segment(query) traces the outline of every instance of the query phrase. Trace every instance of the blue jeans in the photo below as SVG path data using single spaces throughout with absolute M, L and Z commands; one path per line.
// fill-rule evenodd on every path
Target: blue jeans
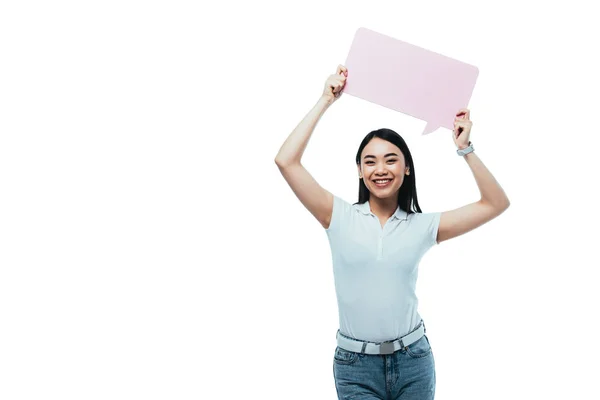
M 434 400 L 436 382 L 434 357 L 428 339 L 425 335 L 414 343 L 389 355 L 375 355 L 356 353 L 337 347 L 335 351 L 333 369 L 336 388 L 339 399 L 355 400 Z

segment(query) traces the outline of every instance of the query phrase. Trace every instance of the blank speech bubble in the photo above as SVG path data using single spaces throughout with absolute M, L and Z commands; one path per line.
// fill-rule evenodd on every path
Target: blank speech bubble
M 374 103 L 409 115 L 427 122 L 422 135 L 430 133 L 441 127 L 453 129 L 455 116 L 458 110 L 468 106 L 479 72 L 478 68 L 462 62 L 364 28 L 359 28 L 356 33 L 345 64 L 348 70 L 348 75 L 343 92 Z

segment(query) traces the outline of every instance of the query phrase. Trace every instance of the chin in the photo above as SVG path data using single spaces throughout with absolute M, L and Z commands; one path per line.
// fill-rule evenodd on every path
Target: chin
M 393 191 L 389 191 L 389 193 L 382 193 L 378 191 L 374 191 L 370 190 L 370 195 L 379 199 L 397 198 L 398 194 L 398 190 Z

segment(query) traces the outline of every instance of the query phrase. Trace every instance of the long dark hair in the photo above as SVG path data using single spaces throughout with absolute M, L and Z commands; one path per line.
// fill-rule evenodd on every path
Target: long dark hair
M 360 144 L 356 157 L 356 163 L 359 167 L 361 163 L 361 155 L 364 148 L 372 139 L 376 137 L 390 142 L 398 147 L 404 155 L 406 166 L 410 171 L 409 175 L 405 175 L 404 180 L 398 192 L 398 206 L 404 211 L 408 213 L 423 213 L 418 203 L 415 178 L 415 170 L 413 160 L 409 149 L 403 138 L 397 133 L 391 129 L 383 128 L 368 133 Z M 359 179 L 359 195 L 358 204 L 362 204 L 369 200 L 370 196 L 370 192 L 364 183 L 362 179 Z

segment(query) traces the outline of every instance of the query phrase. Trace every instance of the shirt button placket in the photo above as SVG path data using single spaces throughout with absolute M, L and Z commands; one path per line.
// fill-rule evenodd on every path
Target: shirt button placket
M 385 225 L 384 227 L 382 227 L 379 234 L 378 245 L 378 253 L 377 260 L 382 260 L 383 252 L 383 238 L 385 229 Z
M 379 220 L 374 214 L 370 214 L 375 218 L 377 225 L 379 229 L 379 233 L 377 251 L 377 261 L 382 260 L 383 247 L 382 243 L 385 229 L 386 223 L 384 227 L 381 227 Z

